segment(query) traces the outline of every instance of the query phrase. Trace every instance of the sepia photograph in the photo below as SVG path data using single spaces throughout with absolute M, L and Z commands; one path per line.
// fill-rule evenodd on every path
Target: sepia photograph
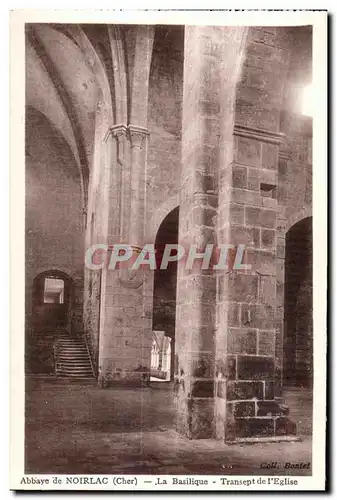
M 193 23 L 176 15 L 173 22 L 85 21 L 26 18 L 22 24 L 21 44 L 22 74 L 22 132 L 23 163 L 19 167 L 23 183 L 22 260 L 22 308 L 21 355 L 15 358 L 23 366 L 17 383 L 22 385 L 23 470 L 12 476 L 15 489 L 68 488 L 140 489 L 140 477 L 147 476 L 143 489 L 177 488 L 231 490 L 239 487 L 298 489 L 302 478 L 312 478 L 315 431 L 324 453 L 319 456 L 324 488 L 325 418 L 313 429 L 313 400 L 322 416 L 325 410 L 325 324 L 326 270 L 323 257 L 317 273 L 314 269 L 314 243 L 326 254 L 325 156 L 313 156 L 313 117 L 320 104 L 313 60 L 326 59 L 326 12 L 296 13 L 257 13 L 255 24 L 239 14 L 228 25 L 214 13 L 206 22 Z M 323 38 L 321 53 L 314 49 L 314 37 Z M 323 201 L 313 194 L 316 184 L 322 185 Z M 314 292 L 320 294 L 322 308 L 315 307 Z M 317 119 L 314 124 L 324 133 L 325 123 Z M 322 177 L 316 177 L 317 157 Z M 313 316 L 320 308 L 321 314 L 316 323 Z

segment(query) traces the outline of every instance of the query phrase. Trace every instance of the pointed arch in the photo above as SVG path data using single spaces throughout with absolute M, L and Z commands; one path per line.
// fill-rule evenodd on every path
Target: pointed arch
M 116 25 L 108 25 L 108 32 L 110 44 L 112 62 L 115 103 L 115 120 L 117 124 L 127 124 L 128 120 L 128 108 L 127 72 L 126 53 L 124 43 L 122 27 Z
M 286 230 L 285 229 L 286 232 L 290 230 L 295 224 L 303 219 L 307 218 L 312 217 L 312 207 L 310 206 L 303 206 L 302 209 L 298 211 L 291 214 L 287 219 Z

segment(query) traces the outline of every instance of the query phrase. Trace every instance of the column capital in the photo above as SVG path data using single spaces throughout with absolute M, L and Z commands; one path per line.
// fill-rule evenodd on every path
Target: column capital
M 129 128 L 125 125 L 123 124 L 117 124 L 110 127 L 109 128 L 104 138 L 104 142 L 106 142 L 108 140 L 110 136 L 115 137 L 126 136 L 128 129 Z
M 142 127 L 134 125 L 129 125 L 128 127 L 130 138 L 132 148 L 133 147 L 141 147 L 142 144 L 144 139 L 149 136 L 149 132 L 148 132 L 147 128 Z

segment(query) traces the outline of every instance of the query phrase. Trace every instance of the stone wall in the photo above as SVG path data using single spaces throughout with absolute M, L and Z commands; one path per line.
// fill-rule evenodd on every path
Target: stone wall
M 146 192 L 147 218 L 152 218 L 162 203 L 179 193 L 180 185 L 181 144 L 182 110 L 183 62 L 183 39 L 184 31 L 183 27 L 156 27 L 151 66 L 149 85 L 148 129 L 149 133 L 148 150 L 146 170 L 147 181 Z
M 26 332 L 29 337 L 34 336 L 33 286 L 34 280 L 40 273 L 50 270 L 62 271 L 73 281 L 73 293 L 71 311 L 71 329 L 74 334 L 82 331 L 83 299 L 83 227 L 82 202 L 78 170 L 68 146 L 58 132 L 54 129 L 43 115 L 28 107 L 26 118 L 26 244 L 25 252 L 26 264 L 25 284 L 26 288 Z

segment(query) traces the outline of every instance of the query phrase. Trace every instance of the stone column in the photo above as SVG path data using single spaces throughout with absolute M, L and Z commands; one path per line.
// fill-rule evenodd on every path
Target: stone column
M 281 138 L 278 134 L 245 127 L 236 126 L 234 130 L 235 142 L 232 169 L 232 178 L 227 189 L 220 193 L 220 199 L 229 200 L 219 210 L 219 238 L 225 238 L 233 245 L 245 244 L 245 255 L 244 264 L 251 267 L 246 269 L 236 269 L 218 276 L 219 283 L 218 290 L 218 343 L 224 347 L 217 350 L 218 399 L 217 428 L 217 437 L 229 441 L 236 441 L 263 438 L 273 439 L 296 432 L 296 426 L 282 415 L 287 411 L 281 408 L 275 400 L 276 355 L 275 348 L 276 332 L 283 319 L 278 317 L 277 302 L 277 255 L 281 255 L 280 243 L 276 237 L 277 205 L 276 195 L 278 150 Z
M 236 245 L 245 244 L 245 264 L 252 267 L 244 269 L 235 269 L 227 273 L 218 273 L 218 283 L 217 374 L 217 403 L 216 422 L 217 438 L 229 441 L 253 440 L 257 438 L 280 439 L 285 435 L 295 435 L 297 426 L 285 417 L 286 410 L 275 401 L 275 379 L 277 364 L 275 348 L 276 333 L 282 321 L 277 308 L 277 259 L 283 255 L 284 240 L 276 238 L 277 219 L 278 155 L 283 136 L 279 132 L 280 115 L 285 77 L 289 61 L 287 32 L 279 28 L 250 29 L 246 52 L 246 58 L 236 96 L 233 159 L 221 165 L 223 172 L 219 195 L 218 240 Z M 228 175 L 224 169 L 227 164 Z
M 146 269 L 132 270 L 128 268 L 113 270 L 105 267 L 102 277 L 102 294 L 100 336 L 100 380 L 102 386 L 121 384 L 136 385 L 147 385 L 150 378 L 151 340 L 152 297 L 148 297 L 144 284 L 147 273 L 152 272 Z M 108 135 L 108 168 L 110 168 L 109 187 L 108 241 L 109 245 L 124 243 L 132 246 L 135 258 L 144 243 L 144 199 L 145 179 L 146 139 L 147 132 L 139 127 L 118 126 L 111 129 Z
M 98 173 L 99 181 L 93 185 L 97 193 L 96 220 L 100 227 L 98 243 L 113 246 L 121 243 L 131 246 L 134 254 L 127 267 L 112 269 L 105 266 L 101 273 L 100 315 L 99 326 L 99 379 L 102 386 L 121 384 L 146 385 L 150 377 L 152 305 L 152 270 L 144 269 L 135 270 L 129 269 L 144 245 L 145 184 L 147 137 L 147 129 L 148 89 L 154 31 L 154 26 L 136 26 L 130 25 L 122 27 L 107 26 L 112 58 L 112 65 L 107 72 L 107 79 L 113 78 L 109 86 L 114 95 L 115 109 L 107 109 L 110 102 L 104 102 L 104 113 L 97 138 L 98 145 L 107 129 L 103 150 L 97 149 L 97 155 L 101 161 Z M 112 115 L 117 123 L 111 126 Z
M 185 37 L 182 160 L 181 195 L 179 221 L 179 243 L 189 250 L 192 245 L 196 245 L 199 252 L 205 251 L 206 245 L 216 243 L 216 228 L 219 178 L 218 173 L 226 139 L 230 144 L 232 139 L 235 87 L 239 72 L 245 32 L 245 28 L 201 27 L 185 26 Z M 215 378 L 216 318 L 216 275 L 212 269 L 201 269 L 200 261 L 190 270 L 186 269 L 186 261 L 181 260 L 178 267 L 175 352 L 175 375 L 176 427 L 179 432 L 189 438 L 209 438 L 215 434 L 214 403 Z
M 130 211 L 129 243 L 136 246 L 142 246 L 144 242 L 144 209 L 145 187 L 145 162 L 146 146 L 148 134 L 147 129 L 130 125 L 128 128 L 129 132 L 131 147 L 132 168 L 131 169 L 131 187 L 130 200 L 131 204 Z

